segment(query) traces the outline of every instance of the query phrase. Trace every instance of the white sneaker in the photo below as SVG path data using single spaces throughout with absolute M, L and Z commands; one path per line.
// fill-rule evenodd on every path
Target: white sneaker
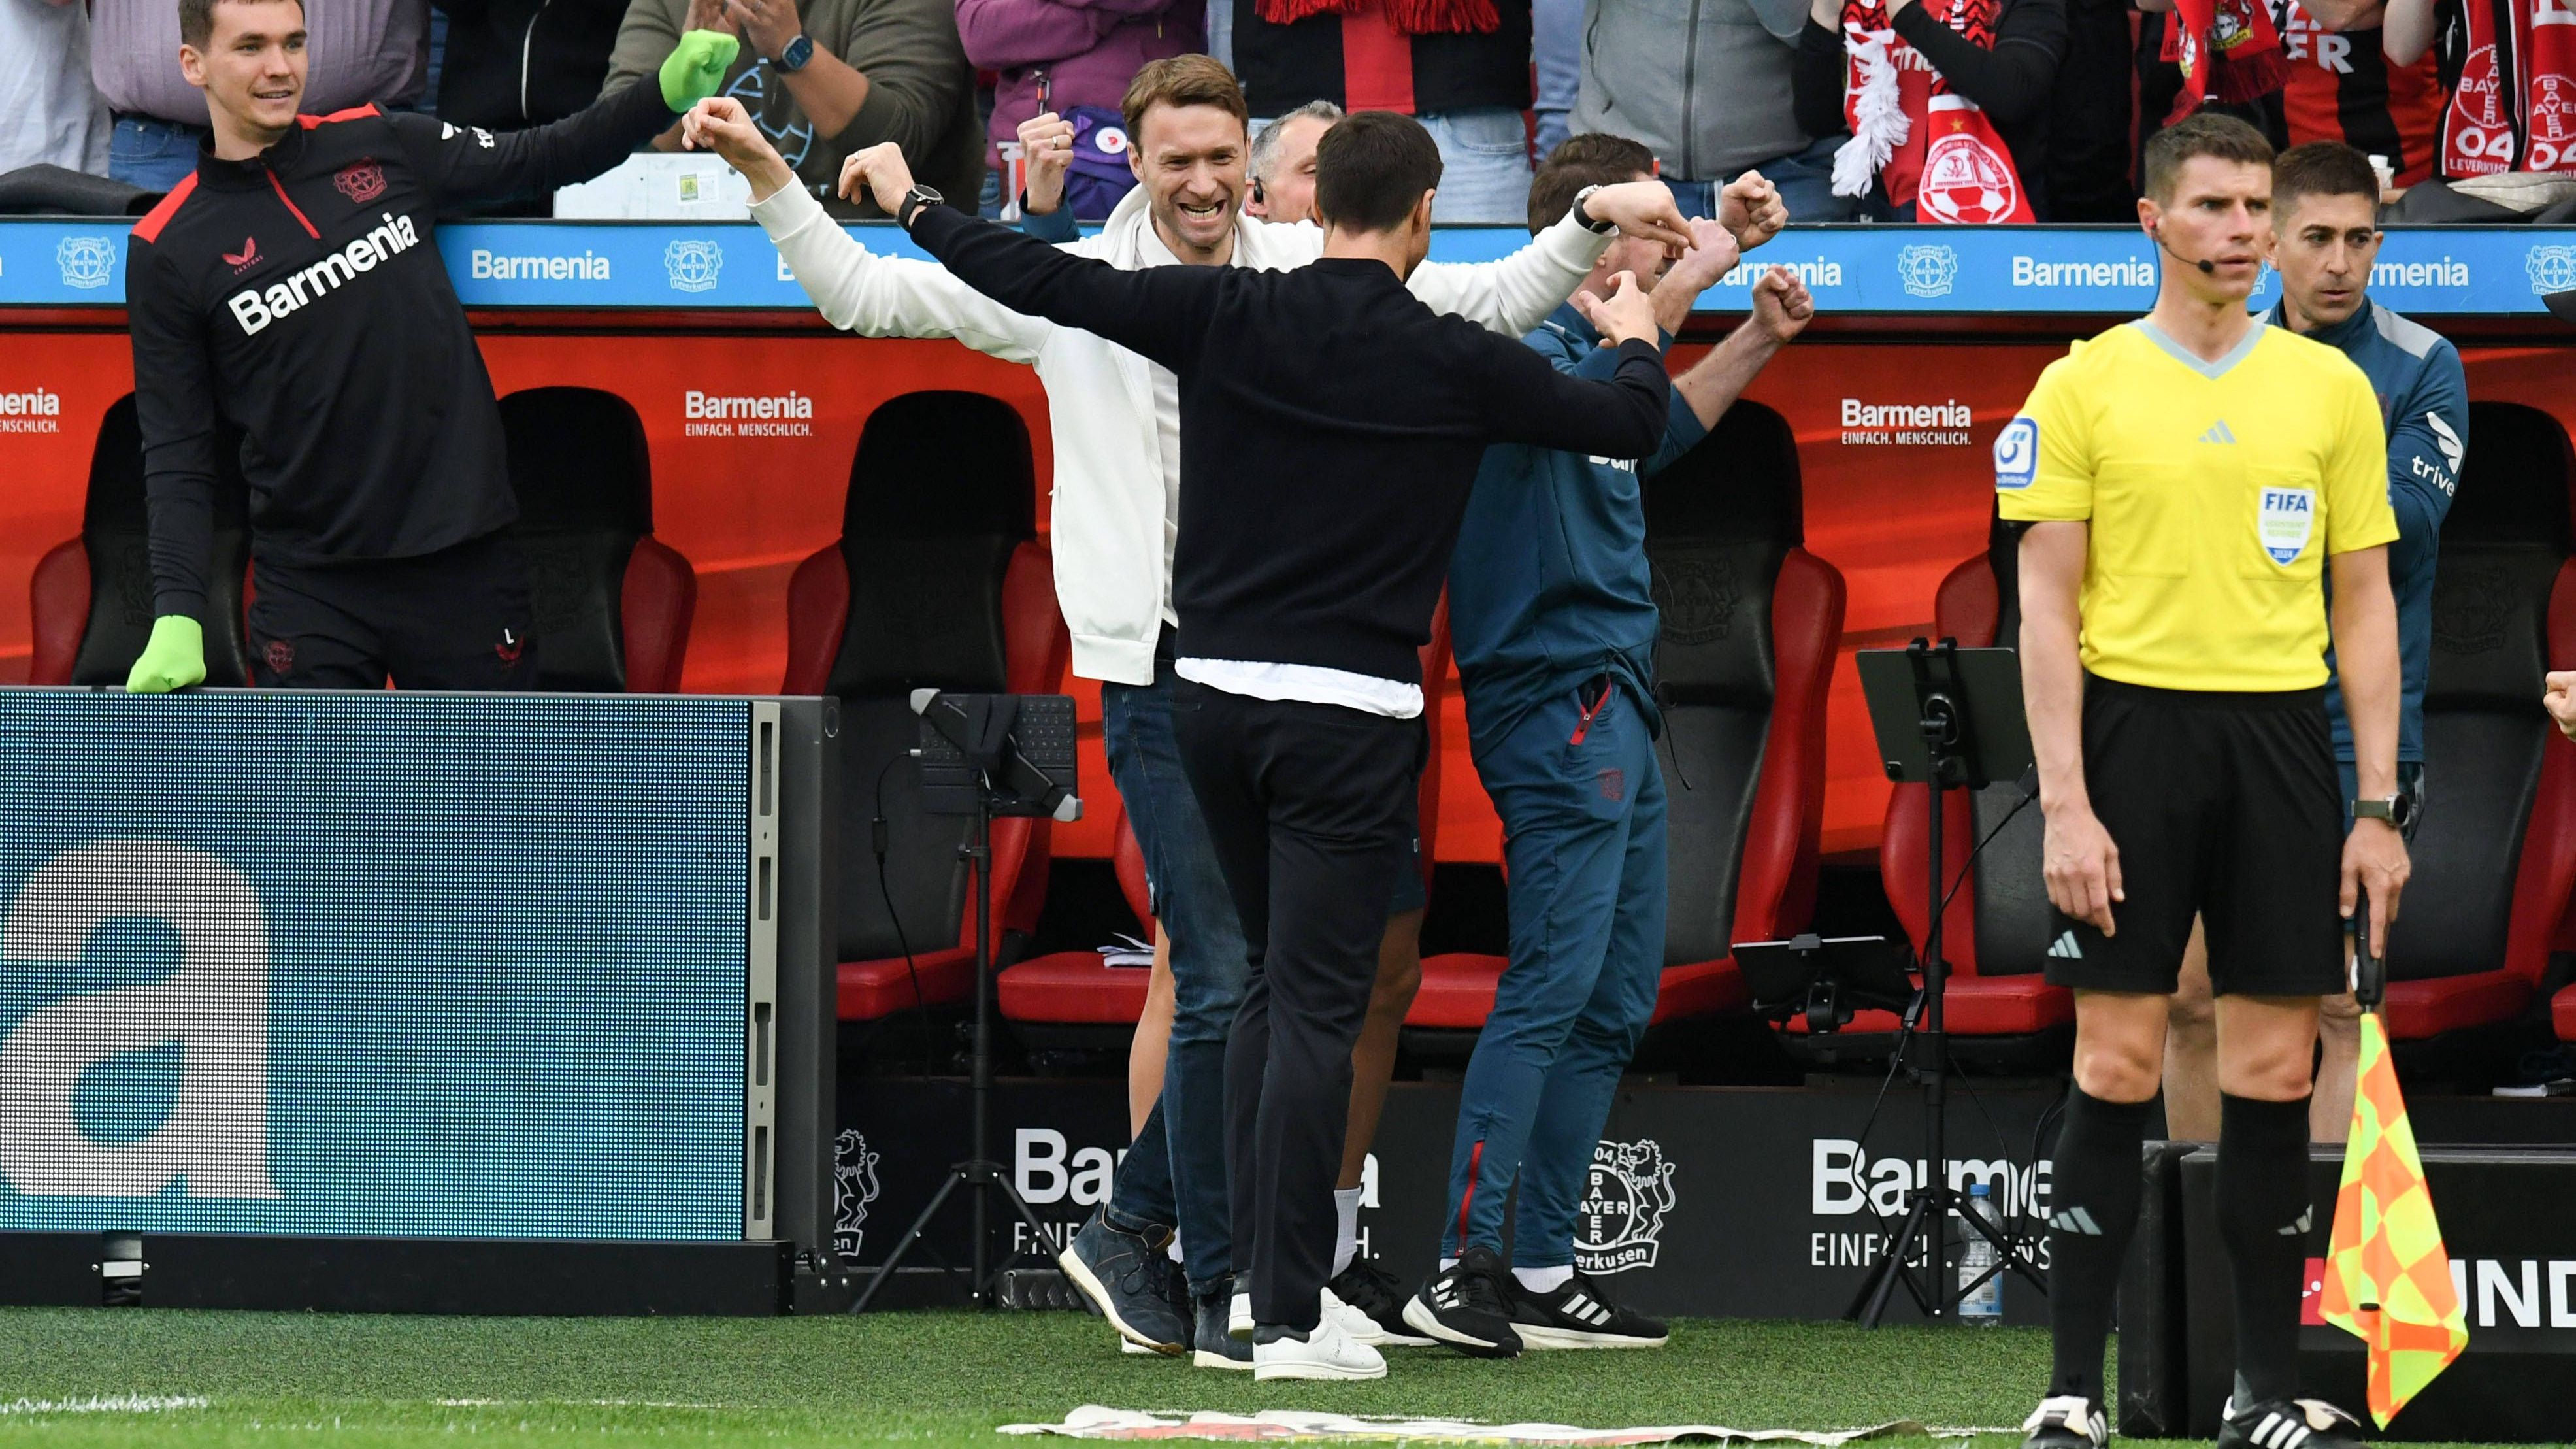
M 1119 1340 L 1120 1352 L 1125 1355 L 1160 1356 L 1159 1351 L 1123 1338 Z
M 1328 1286 L 1321 1290 L 1320 1310 L 1324 1320 L 1337 1323 L 1354 1344 L 1374 1347 L 1384 1346 L 1388 1341 L 1388 1334 L 1365 1313 L 1345 1302 Z
M 1256 1341 L 1253 1348 L 1253 1370 L 1256 1381 L 1289 1380 L 1366 1380 L 1382 1378 L 1387 1374 L 1384 1358 L 1374 1347 L 1354 1342 L 1334 1319 L 1326 1316 L 1303 1340 L 1284 1336 L 1268 1343 Z

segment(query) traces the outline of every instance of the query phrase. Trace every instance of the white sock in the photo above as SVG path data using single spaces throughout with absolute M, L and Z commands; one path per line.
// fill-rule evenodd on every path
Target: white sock
M 1446 1272 L 1455 1267 L 1459 1260 L 1455 1257 L 1444 1257 L 1439 1260 L 1439 1271 Z
M 1169 1240 L 1166 1251 L 1169 1260 L 1176 1264 L 1182 1264 L 1184 1260 L 1181 1241 L 1176 1231 Z
M 1350 1267 L 1356 1256 L 1358 1244 L 1357 1219 L 1364 1188 L 1335 1189 L 1334 1195 L 1337 1219 L 1337 1226 L 1331 1276 L 1338 1277 Z
M 1574 1271 L 1571 1265 L 1538 1268 L 1514 1267 L 1511 1272 L 1522 1287 L 1534 1293 L 1552 1292 L 1570 1281 Z

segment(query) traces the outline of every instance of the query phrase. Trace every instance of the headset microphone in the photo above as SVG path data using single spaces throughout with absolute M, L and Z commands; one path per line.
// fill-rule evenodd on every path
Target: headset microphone
M 2205 275 L 2214 274 L 2216 268 L 2214 262 L 2203 259 L 2197 260 L 2185 257 L 2162 239 L 2160 226 L 2149 228 L 2151 236 L 2160 247 L 2179 261 L 2195 266 Z

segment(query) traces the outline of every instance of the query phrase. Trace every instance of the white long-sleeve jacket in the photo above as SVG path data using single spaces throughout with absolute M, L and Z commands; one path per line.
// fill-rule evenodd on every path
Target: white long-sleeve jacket
M 1095 335 L 1009 310 L 974 291 L 935 263 L 872 253 L 828 215 L 804 187 L 786 187 L 750 208 L 805 291 L 832 324 L 865 336 L 954 339 L 995 358 L 1034 365 L 1047 389 L 1054 446 L 1052 550 L 1058 596 L 1071 636 L 1075 674 L 1134 686 L 1152 683 L 1154 641 L 1169 611 L 1172 550 L 1178 527 L 1179 459 L 1162 441 L 1178 424 L 1158 418 L 1157 366 Z M 1578 287 L 1609 241 L 1568 216 L 1509 257 L 1485 264 L 1422 264 L 1407 285 L 1427 305 L 1514 337 L 1535 328 Z M 1173 261 L 1153 233 L 1142 187 L 1128 193 L 1098 234 L 1068 246 L 1127 270 Z M 1321 256 L 1324 235 L 1312 224 L 1279 225 L 1245 217 L 1239 223 L 1232 264 L 1271 269 L 1299 267 Z

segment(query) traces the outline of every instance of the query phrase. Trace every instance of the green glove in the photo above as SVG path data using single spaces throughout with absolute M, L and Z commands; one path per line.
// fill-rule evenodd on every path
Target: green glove
M 159 694 L 201 683 L 206 677 L 201 624 L 195 619 L 179 615 L 166 615 L 156 618 L 149 641 L 130 672 L 127 687 L 130 693 Z
M 740 43 L 736 36 L 720 31 L 702 29 L 685 32 L 660 69 L 658 77 L 661 92 L 671 112 L 680 113 L 718 92 L 725 74 L 737 56 Z

